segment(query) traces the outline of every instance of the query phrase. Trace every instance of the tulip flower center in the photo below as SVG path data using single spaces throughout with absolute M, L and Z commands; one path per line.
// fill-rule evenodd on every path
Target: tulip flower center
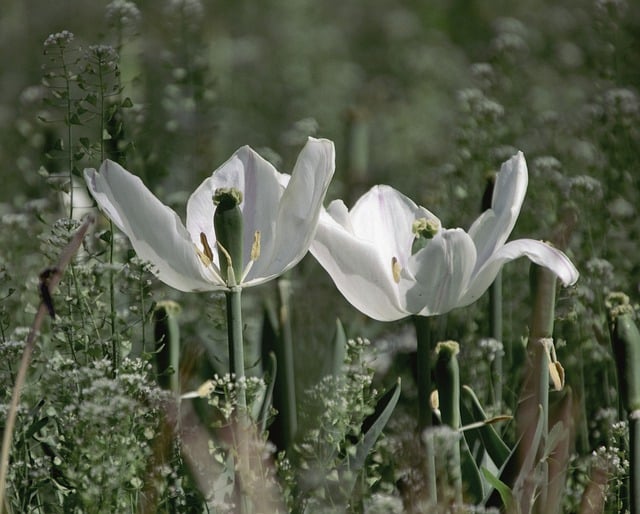
M 196 246 L 196 251 L 204 266 L 211 269 L 216 279 L 225 283 L 230 287 L 238 286 L 244 281 L 253 265 L 260 255 L 261 245 L 261 236 L 260 231 L 255 231 L 249 261 L 244 269 L 242 269 L 243 257 L 243 220 L 239 205 L 242 201 L 242 192 L 234 188 L 219 188 L 214 192 L 213 201 L 216 206 L 213 221 L 220 267 L 215 265 L 213 251 L 205 233 L 200 232 L 200 242 L 202 246 L 202 250 Z
M 412 246 L 412 254 L 416 253 L 420 250 L 425 247 L 429 240 L 433 239 L 439 230 L 439 224 L 435 221 L 424 218 L 417 218 L 412 225 L 412 231 L 415 236 Z

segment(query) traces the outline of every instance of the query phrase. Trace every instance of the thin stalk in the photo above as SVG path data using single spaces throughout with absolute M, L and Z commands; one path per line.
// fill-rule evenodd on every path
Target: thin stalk
M 502 297 L 502 274 L 499 272 L 489 290 L 489 303 L 490 315 L 489 319 L 490 325 L 490 337 L 502 344 L 503 344 L 503 320 Z M 502 405 L 503 391 L 503 352 L 498 351 L 494 356 L 492 365 L 493 371 L 492 375 L 496 378 L 493 382 L 494 404 L 498 407 Z M 507 367 L 510 367 L 510 351 L 505 354 Z
M 630 473 L 629 477 L 630 487 L 630 510 L 631 514 L 638 514 L 640 511 L 640 410 L 636 410 L 629 413 L 629 424 L 630 466 L 629 465 Z
M 239 501 L 241 514 L 250 514 L 252 510 L 252 505 L 247 488 L 251 471 L 249 447 L 250 424 L 247 410 L 243 339 L 243 327 L 241 305 L 241 287 L 233 286 L 226 293 L 227 320 L 229 353 L 229 369 L 235 376 L 237 396 L 238 421 L 236 429 L 238 453 L 237 460 Z
M 430 318 L 416 315 L 413 319 L 416 332 L 417 344 L 417 375 L 418 397 L 418 429 L 421 431 L 432 425 L 432 412 L 430 404 L 430 398 L 432 386 L 431 381 L 432 355 L 432 334 Z
M 536 265 L 531 266 L 531 277 L 533 308 L 530 324 L 530 335 L 527 348 L 528 358 L 528 367 L 519 405 L 516 415 L 518 428 L 523 438 L 518 447 L 519 463 L 525 462 L 527 451 L 537 451 L 540 465 L 538 477 L 530 477 L 529 486 L 536 490 L 533 512 L 544 513 L 547 501 L 548 463 L 543 457 L 548 438 L 549 402 L 549 359 L 546 345 L 551 343 L 555 315 L 556 277 L 551 271 Z M 530 448 L 537 421 L 538 414 L 542 416 L 543 431 L 538 448 Z M 522 498 L 533 498 L 533 490 L 530 494 L 525 494 Z M 523 511 L 528 512 L 528 508 L 524 506 Z
M 71 112 L 72 105 L 71 94 L 71 88 L 68 67 L 64 55 L 64 51 L 61 51 L 61 58 L 63 71 L 65 80 L 66 96 L 66 114 L 67 136 L 67 153 L 69 173 L 69 218 L 73 220 L 74 198 L 73 173 L 74 161 L 72 147 L 72 135 Z
M 279 306 L 279 316 L 280 332 L 278 340 L 279 344 L 278 361 L 282 363 L 282 388 L 284 397 L 280 407 L 283 411 L 284 426 L 285 432 L 284 437 L 287 446 L 291 445 L 297 431 L 297 419 L 294 364 L 292 334 L 290 301 L 291 297 L 291 284 L 289 279 L 283 277 L 278 280 Z
M 418 396 L 418 433 L 424 433 L 426 474 L 426 490 L 430 504 L 437 505 L 437 481 L 435 460 L 436 452 L 432 433 L 429 429 L 432 424 L 432 412 L 430 400 L 432 385 L 431 375 L 432 363 L 432 327 L 431 319 L 423 316 L 412 316 L 416 332 L 417 344 L 417 374 Z
M 629 506 L 631 514 L 638 514 L 640 510 L 640 332 L 634 320 L 634 311 L 627 297 L 618 305 L 611 304 L 615 293 L 611 293 L 608 300 L 611 342 L 617 370 L 619 396 L 621 408 L 628 413 L 629 429 L 630 462 L 629 469 Z
M 229 360 L 229 367 L 230 373 L 234 374 L 236 383 L 242 384 L 237 391 L 238 396 L 237 401 L 239 410 L 243 417 L 246 413 L 246 393 L 244 385 L 245 378 L 242 316 L 241 307 L 241 296 L 242 288 L 238 287 L 232 287 L 226 293 L 227 320 L 228 336 Z
M 118 363 L 119 359 L 116 332 L 115 286 L 113 266 L 114 262 L 114 227 L 113 222 L 109 219 L 109 229 L 110 233 L 109 248 L 109 291 L 110 311 L 112 372 L 114 376 L 118 368 Z M 97 55 L 97 68 L 99 99 L 100 104 L 99 109 L 99 162 L 102 163 L 105 159 L 105 142 L 104 138 L 105 128 L 105 80 L 103 70 L 104 64 L 100 55 Z

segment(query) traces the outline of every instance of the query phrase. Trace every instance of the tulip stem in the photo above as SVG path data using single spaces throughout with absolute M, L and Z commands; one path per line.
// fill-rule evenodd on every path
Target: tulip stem
M 417 342 L 417 375 L 418 397 L 418 427 L 420 431 L 430 426 L 432 414 L 430 405 L 431 383 L 431 368 L 432 338 L 430 318 L 422 316 L 416 315 L 413 319 L 416 332 Z
M 238 386 L 237 393 L 237 405 L 242 417 L 246 414 L 246 402 L 244 356 L 243 337 L 243 327 L 241 305 L 241 293 L 242 289 L 239 287 L 231 287 L 226 293 L 227 320 L 228 336 L 229 360 L 229 372 L 235 375 L 235 381 Z
M 236 478 L 238 487 L 240 514 L 250 514 L 252 510 L 248 488 L 250 464 L 249 459 L 249 416 L 247 411 L 243 337 L 243 328 L 241 304 L 241 287 L 233 286 L 226 293 L 229 357 L 229 370 L 235 377 L 237 397 L 237 416 L 236 435 L 238 443 L 236 469 Z
M 282 363 L 284 370 L 281 378 L 284 392 L 283 401 L 280 406 L 283 410 L 284 424 L 285 429 L 284 437 L 287 448 L 292 444 L 297 430 L 297 417 L 295 387 L 295 378 L 291 320 L 291 284 L 289 278 L 281 277 L 278 281 L 279 311 L 280 336 L 278 339 L 279 345 L 278 358 Z

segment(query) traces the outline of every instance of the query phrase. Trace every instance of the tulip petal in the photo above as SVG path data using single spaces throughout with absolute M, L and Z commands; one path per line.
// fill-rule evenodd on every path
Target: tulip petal
M 84 174 L 88 188 L 100 207 L 120 230 L 126 234 L 138 256 L 143 260 L 151 263 L 158 278 L 167 284 L 181 291 L 199 291 L 216 289 L 216 285 L 207 277 L 206 272 L 196 252 L 190 236 L 180 219 L 174 211 L 159 201 L 144 185 L 141 180 L 114 162 L 107 160 L 102 164 L 99 174 L 95 169 L 85 169 Z
M 391 321 L 403 318 L 409 314 L 399 306 L 398 288 L 393 279 L 391 259 L 386 263 L 375 246 L 369 242 L 354 236 L 352 232 L 339 223 L 327 212 L 322 211 L 314 240 L 311 245 L 311 253 L 326 270 L 343 296 L 357 309 L 371 318 L 382 321 Z M 342 202 L 332 202 L 332 212 L 342 211 L 341 221 L 345 222 L 346 208 Z
M 263 243 L 261 257 L 256 261 L 245 282 L 255 285 L 266 281 L 282 273 L 297 264 L 308 251 L 315 232 L 324 198 L 335 169 L 335 152 L 333 143 L 329 140 L 310 138 L 299 155 L 290 178 L 279 203 L 276 216 L 272 217 L 273 228 L 269 241 L 265 241 L 265 233 L 261 234 Z M 259 219 L 267 215 L 258 208 L 253 215 Z M 263 195 L 264 191 L 258 190 L 259 194 Z
M 415 236 L 412 230 L 413 223 L 416 219 L 425 218 L 436 222 L 440 225 L 438 218 L 424 208 L 418 206 L 410 199 L 398 191 L 386 185 L 380 185 L 373 187 L 357 201 L 350 213 L 350 217 L 354 232 L 359 237 L 371 243 L 382 256 L 384 262 L 391 262 L 392 257 L 396 259 L 402 267 L 406 267 L 411 254 L 412 244 Z
M 476 261 L 476 252 L 474 243 L 467 233 L 460 229 L 451 229 L 441 231 L 423 248 L 411 257 L 408 267 L 400 282 L 401 293 L 406 299 L 406 308 L 409 312 L 426 316 L 444 313 L 458 306 L 458 300 L 461 294 L 467 287 Z
M 529 239 L 519 239 L 508 243 L 496 251 L 482 267 L 475 273 L 470 286 L 461 299 L 459 305 L 463 307 L 474 302 L 485 292 L 493 281 L 504 264 L 520 257 L 525 256 L 535 263 L 548 269 L 557 275 L 564 285 L 572 285 L 577 281 L 579 274 L 576 268 L 564 253 L 548 244 L 541 241 Z
M 475 244 L 477 249 L 476 272 L 493 253 L 505 243 L 515 226 L 526 192 L 528 181 L 527 164 L 521 151 L 517 154 L 501 165 L 501 169 L 497 176 L 492 198 L 492 207 L 484 212 L 473 224 L 468 231 Z
M 235 188 L 243 192 L 243 200 L 240 206 L 243 216 L 243 269 L 249 261 L 252 243 L 255 231 L 261 232 L 262 253 L 268 252 L 273 242 L 278 205 L 284 189 L 280 184 L 278 175 L 281 175 L 272 165 L 247 145 L 238 150 L 208 178 L 201 184 L 191 196 L 187 205 L 187 227 L 192 238 L 197 243 L 201 232 L 205 233 L 212 249 L 216 240 L 213 224 L 213 217 L 215 210 L 213 195 L 218 188 Z M 214 252 L 214 258 L 217 264 L 217 252 Z

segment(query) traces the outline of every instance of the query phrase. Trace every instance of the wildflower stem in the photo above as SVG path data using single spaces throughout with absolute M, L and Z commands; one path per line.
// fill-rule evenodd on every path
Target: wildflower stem
M 14 428 L 22 390 L 35 344 L 36 338 L 45 319 L 49 314 L 49 308 L 43 300 L 40 304 L 30 331 L 25 342 L 25 346 L 13 389 L 11 402 L 9 406 L 5 423 L 0 458 L 0 512 L 5 505 L 5 495 L 7 474 L 9 462 L 9 456 L 11 448 Z M 60 255 L 58 263 L 48 279 L 46 286 L 50 294 L 55 289 L 62 278 L 63 274 L 79 247 L 89 227 L 94 221 L 92 217 L 87 217 Z

